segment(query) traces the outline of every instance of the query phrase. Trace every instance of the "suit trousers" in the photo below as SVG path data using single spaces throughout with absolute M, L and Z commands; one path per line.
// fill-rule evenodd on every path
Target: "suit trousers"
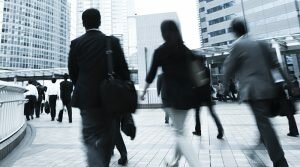
M 111 115 L 104 113 L 102 109 L 93 109 L 81 110 L 80 114 L 82 118 L 82 132 L 83 140 L 87 150 L 87 161 L 89 167 L 109 167 L 109 165 L 116 139 L 117 121 L 115 117 Z
M 24 115 L 26 115 L 26 119 L 29 120 L 30 120 L 30 117 L 28 116 L 32 116 L 34 114 L 35 104 L 36 99 L 34 95 L 28 95 L 27 94 L 26 99 L 28 99 L 28 101 L 29 102 L 25 103 L 24 110 Z
M 255 117 L 256 123 L 264 144 L 272 161 L 274 166 L 282 167 L 286 167 L 288 166 L 284 156 L 284 153 L 280 143 L 269 119 L 268 115 L 270 115 L 271 111 L 272 104 L 272 100 L 257 100 L 253 101 L 249 101 L 250 106 Z
M 117 123 L 116 138 L 116 144 L 115 142 L 116 147 L 119 152 L 122 158 L 123 157 L 127 157 L 127 150 L 123 139 L 121 134 L 120 123 L 120 119 L 117 119 Z
M 287 115 L 288 122 L 289 126 L 289 133 L 296 135 L 300 135 L 299 134 L 296 121 L 294 115 L 290 114 L 292 115 Z
M 64 106 L 66 106 L 68 114 L 69 121 L 71 124 L 72 120 L 72 111 L 71 102 L 70 100 L 66 100 L 62 99 L 63 107 L 64 109 Z M 60 110 L 58 116 L 58 120 L 61 121 L 63 120 L 63 111 L 65 110 L 61 109 L 63 110 Z
M 41 101 L 37 101 L 35 105 L 35 114 L 38 119 L 40 117 L 41 109 Z
M 57 95 L 49 95 L 49 99 L 50 111 L 52 120 L 54 120 L 54 119 L 56 116 L 56 107 Z
M 176 144 L 174 160 L 172 161 L 179 161 L 179 160 L 183 154 L 191 167 L 199 167 L 200 165 L 200 161 L 199 163 L 197 155 L 196 153 L 193 148 L 193 147 L 190 142 L 191 141 L 188 141 L 184 135 L 184 124 L 187 114 L 187 110 L 180 110 L 172 108 L 166 108 L 166 109 L 170 115 L 170 117 L 173 123 L 175 132 L 176 140 Z

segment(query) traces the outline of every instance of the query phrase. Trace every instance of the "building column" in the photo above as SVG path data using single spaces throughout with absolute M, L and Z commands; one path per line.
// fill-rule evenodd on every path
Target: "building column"
M 281 53 L 280 48 L 280 44 L 276 41 L 273 39 L 271 40 L 272 48 L 276 49 L 275 50 L 275 51 L 278 61 L 279 62 L 281 67 L 282 67 L 283 71 L 287 72 L 285 71 L 287 71 L 286 62 L 282 54 Z

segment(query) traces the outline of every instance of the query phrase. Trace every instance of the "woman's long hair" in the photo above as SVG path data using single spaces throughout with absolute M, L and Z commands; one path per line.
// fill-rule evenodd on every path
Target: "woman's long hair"
M 161 26 L 161 30 L 162 36 L 166 43 L 168 44 L 175 45 L 182 44 L 183 42 L 181 34 L 177 25 L 174 20 L 166 20 L 162 22 Z

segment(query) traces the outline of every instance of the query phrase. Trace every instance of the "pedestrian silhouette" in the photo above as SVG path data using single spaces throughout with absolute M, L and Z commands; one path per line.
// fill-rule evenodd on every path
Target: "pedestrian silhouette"
M 113 61 L 113 72 L 123 80 L 130 80 L 130 76 L 127 63 L 118 38 L 112 36 L 108 37 L 99 30 L 99 27 L 101 23 L 101 17 L 100 12 L 96 9 L 91 8 L 86 10 L 82 14 L 83 25 L 86 29 L 86 33 L 72 41 L 70 47 L 68 68 L 70 77 L 74 86 L 71 105 L 80 109 L 82 121 L 82 134 L 84 143 L 87 149 L 87 159 L 89 167 L 108 167 L 116 140 L 117 131 L 120 131 L 120 117 L 105 109 L 100 101 L 101 97 L 100 86 L 101 82 L 107 78 L 108 64 L 106 50 L 107 52 L 107 39 L 110 38 Z
M 56 81 L 56 78 L 52 78 L 51 80 L 51 84 L 48 86 L 47 91 L 48 103 L 49 101 L 50 109 L 51 121 L 54 121 L 56 116 L 56 103 L 59 95 L 59 91 L 57 85 L 55 85 Z
M 71 99 L 71 95 L 73 90 L 73 86 L 72 82 L 68 81 L 69 76 L 67 75 L 69 74 L 64 74 L 64 82 L 63 80 L 60 84 L 60 97 L 62 101 L 63 107 L 59 112 L 57 121 L 60 122 L 62 122 L 63 118 L 63 115 L 64 107 L 68 108 L 67 109 L 69 121 L 69 123 L 72 123 L 72 114 Z
M 211 94 L 210 77 L 210 73 L 209 69 L 205 66 L 205 57 L 203 56 L 197 56 L 198 61 L 200 64 L 198 65 L 202 66 L 204 73 L 205 71 L 206 78 L 208 78 L 209 82 L 202 86 L 194 88 L 194 90 L 196 93 L 196 97 L 198 101 L 197 104 L 199 104 L 199 105 L 195 107 L 195 120 L 196 124 L 195 127 L 195 131 L 192 133 L 195 135 L 201 136 L 201 131 L 200 114 L 200 110 L 201 106 L 207 106 L 211 115 L 213 118 L 215 122 L 218 129 L 218 133 L 217 138 L 220 139 L 222 138 L 224 134 L 224 130 L 222 125 L 213 107 L 212 97 Z
M 187 62 L 189 57 L 192 53 L 183 43 L 181 35 L 178 27 L 174 21 L 170 20 L 162 21 L 161 28 L 161 32 L 165 43 L 160 46 L 155 50 L 150 70 L 146 78 L 146 84 L 143 92 L 140 98 L 143 100 L 146 93 L 147 89 L 154 79 L 157 73 L 158 67 L 162 67 L 162 70 L 164 74 L 165 89 L 166 95 L 166 101 L 169 105 L 166 109 L 170 115 L 176 135 L 176 148 L 175 154 L 170 162 L 166 162 L 167 166 L 177 166 L 182 155 L 188 160 L 189 166 L 194 167 L 199 167 L 199 162 L 196 154 L 193 148 L 185 138 L 184 132 L 184 125 L 187 114 L 187 111 L 193 107 L 191 96 L 192 88 L 192 83 L 189 77 L 189 67 Z
M 229 56 L 226 59 L 224 63 L 225 93 L 229 91 L 229 81 L 236 76 L 239 82 L 240 100 L 248 103 L 255 117 L 258 128 L 264 144 L 275 167 L 287 167 L 288 165 L 282 148 L 280 144 L 275 131 L 273 128 L 269 119 L 269 115 L 271 115 L 273 102 L 278 96 L 277 89 L 271 74 L 271 68 L 281 70 L 276 56 L 273 56 L 265 43 L 256 41 L 250 38 L 247 31 L 246 22 L 240 18 L 236 18 L 231 23 L 232 30 L 238 39 L 235 42 Z
M 36 102 L 38 98 L 38 93 L 37 88 L 33 85 L 34 81 L 33 80 L 29 80 L 28 83 L 27 87 L 26 85 L 26 90 L 27 90 L 24 94 L 25 98 L 28 99 L 27 103 L 25 103 L 24 110 L 24 115 L 25 115 L 27 120 L 29 121 L 30 119 L 30 115 L 32 120 L 33 118 L 34 120 L 33 116 L 35 108 Z

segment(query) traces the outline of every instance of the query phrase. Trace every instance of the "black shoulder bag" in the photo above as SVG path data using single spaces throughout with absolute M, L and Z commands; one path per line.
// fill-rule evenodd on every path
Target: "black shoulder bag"
M 278 97 L 272 100 L 271 114 L 270 116 L 272 117 L 280 115 L 281 116 L 290 116 L 295 114 L 296 112 L 296 108 L 293 100 L 286 95 L 283 85 L 287 83 L 282 70 L 281 67 L 272 67 L 272 63 L 271 65 L 272 59 L 269 57 L 272 56 L 267 53 L 269 52 L 266 52 L 266 49 L 261 43 L 260 46 L 263 52 L 264 60 L 267 66 L 270 70 L 269 74 L 272 76 L 274 83 L 275 88 L 276 86 Z
M 136 111 L 137 105 L 137 93 L 133 82 L 129 80 L 123 80 L 118 77 L 114 72 L 113 67 L 113 57 L 112 59 L 113 53 L 111 47 L 111 39 L 110 37 L 106 37 L 107 45 L 106 56 L 107 54 L 107 61 L 108 71 L 107 78 L 102 81 L 100 85 L 100 89 L 101 101 L 103 106 L 106 111 L 111 113 L 118 114 L 123 115 L 121 114 L 133 113 Z

